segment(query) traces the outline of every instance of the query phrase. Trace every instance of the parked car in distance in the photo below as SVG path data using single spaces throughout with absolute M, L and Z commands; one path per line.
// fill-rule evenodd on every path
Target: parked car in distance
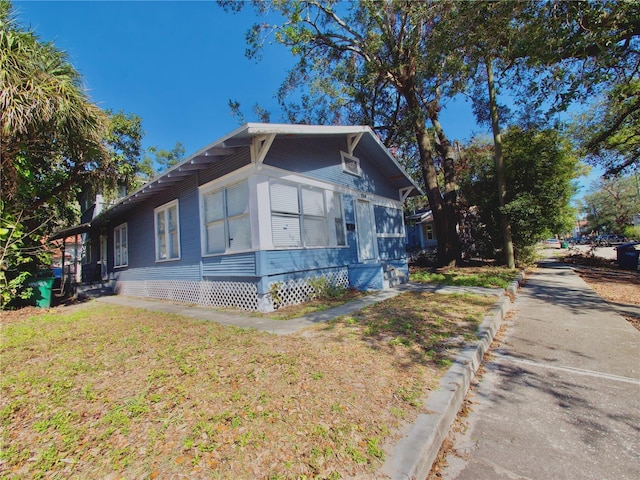
M 624 237 L 617 235 L 600 235 L 595 238 L 595 245 L 600 246 L 607 246 L 618 245 L 626 242 L 626 239 Z
M 584 236 L 580 236 L 578 237 L 573 237 L 567 240 L 570 245 L 585 245 L 590 243 L 590 239 L 588 237 Z
M 547 248 L 561 248 L 561 243 L 559 239 L 555 238 L 549 238 L 544 241 L 544 246 Z

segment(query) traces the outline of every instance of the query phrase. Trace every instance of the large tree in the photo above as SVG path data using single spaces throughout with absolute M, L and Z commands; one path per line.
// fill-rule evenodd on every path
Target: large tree
M 81 77 L 68 61 L 67 56 L 51 44 L 41 42 L 34 33 L 19 26 L 12 17 L 10 4 L 3 1 L 0 6 L 0 97 L 2 141 L 0 149 L 2 177 L 1 182 L 4 207 L 13 211 L 27 210 L 33 215 L 44 206 L 62 206 L 68 199 L 71 188 L 80 178 L 92 175 L 100 175 L 103 171 L 100 167 L 111 160 L 103 140 L 107 134 L 108 116 L 88 99 L 81 86 Z
M 454 166 L 455 151 L 440 122 L 439 116 L 443 97 L 451 79 L 447 74 L 446 63 L 454 59 L 433 43 L 435 26 L 448 7 L 446 3 L 405 1 L 383 2 L 368 0 L 357 2 L 344 2 L 321 0 L 251 2 L 259 9 L 274 9 L 281 15 L 282 23 L 255 25 L 248 34 L 250 56 L 257 56 L 268 34 L 288 48 L 298 60 L 279 92 L 282 100 L 302 85 L 308 89 L 296 99 L 296 105 L 284 105 L 290 121 L 333 123 L 355 122 L 369 124 L 378 132 L 387 146 L 416 156 L 424 186 L 433 214 L 438 240 L 438 259 L 440 264 L 455 263 L 459 255 L 456 227 L 456 189 Z M 221 1 L 224 7 L 238 10 L 246 3 Z M 409 147 L 405 141 L 409 135 L 412 141 Z
M 633 216 L 640 214 L 640 172 L 634 175 L 606 178 L 601 178 L 593 182 L 589 191 L 582 200 L 583 210 L 589 223 L 589 230 L 599 233 L 614 233 L 624 235 L 628 227 L 633 224 Z
M 520 264 L 529 257 L 529 249 L 548 234 L 560 234 L 570 231 L 573 224 L 574 213 L 570 205 L 570 200 L 575 191 L 572 181 L 579 173 L 579 163 L 568 140 L 555 129 L 523 129 L 519 127 L 510 127 L 503 134 L 505 167 L 505 180 L 510 187 L 507 194 L 504 210 L 510 217 L 516 258 Z M 502 248 L 502 233 L 498 194 L 496 190 L 496 172 L 493 160 L 493 145 L 481 142 L 475 142 L 464 150 L 468 167 L 461 177 L 461 197 L 470 210 L 477 209 L 478 223 L 471 226 L 476 229 L 473 237 L 478 253 L 491 256 Z
M 512 51 L 511 60 L 518 68 L 514 83 L 520 87 L 519 99 L 530 108 L 552 105 L 551 112 L 565 110 L 573 105 L 598 104 L 596 117 L 591 112 L 579 117 L 577 129 L 583 152 L 591 163 L 603 166 L 607 175 L 627 172 L 640 162 L 640 87 L 640 3 L 636 0 L 606 0 L 597 2 L 585 1 L 556 1 L 531 3 L 535 7 L 527 9 L 522 22 L 522 33 Z
M 118 113 L 112 114 L 103 111 L 90 101 L 82 86 L 80 73 L 70 64 L 66 55 L 51 43 L 43 42 L 30 30 L 22 27 L 15 21 L 10 2 L 0 0 L 0 103 L 2 140 L 0 144 L 0 298 L 3 307 L 8 296 L 15 294 L 27 271 L 36 269 L 43 260 L 43 238 L 54 230 L 77 220 L 78 212 L 76 198 L 80 189 L 92 185 L 101 190 L 113 186 L 134 167 L 139 152 L 141 131 L 139 118 Z

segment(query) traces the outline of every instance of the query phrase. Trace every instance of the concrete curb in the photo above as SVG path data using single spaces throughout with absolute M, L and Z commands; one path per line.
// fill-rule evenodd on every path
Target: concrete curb
M 423 409 L 426 413 L 422 413 L 393 447 L 379 473 L 393 480 L 422 479 L 427 477 L 442 445 L 462 405 L 473 378 L 498 329 L 510 308 L 518 288 L 523 282 L 525 275 L 524 271 L 518 275 L 517 279 L 508 286 L 505 293 L 496 303 L 485 317 L 478 330 L 479 340 L 461 352 L 440 382 L 440 386 L 428 396 Z

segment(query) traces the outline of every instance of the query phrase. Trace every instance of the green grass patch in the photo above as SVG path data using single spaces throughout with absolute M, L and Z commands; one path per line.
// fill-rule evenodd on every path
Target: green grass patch
M 443 269 L 440 270 L 422 269 L 412 269 L 410 276 L 411 281 L 423 283 L 434 283 L 452 286 L 466 286 L 496 288 L 506 288 L 517 276 L 517 270 L 493 267 L 485 267 L 481 268 Z
M 293 335 L 280 336 L 167 314 L 99 304 L 94 302 L 14 318 L 2 315 L 0 351 L 0 460 L 8 478 L 256 478 L 366 478 L 374 476 L 385 456 L 382 446 L 401 424 L 415 419 L 430 388 L 437 384 L 444 364 L 454 355 L 457 343 L 472 338 L 479 321 L 494 299 L 477 295 L 404 294 L 329 323 L 316 325 Z

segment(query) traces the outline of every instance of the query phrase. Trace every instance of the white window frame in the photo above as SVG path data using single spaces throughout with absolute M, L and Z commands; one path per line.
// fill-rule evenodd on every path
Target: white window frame
M 340 152 L 341 156 L 342 168 L 343 172 L 356 176 L 361 177 L 362 175 L 359 158 L 343 151 Z M 355 163 L 355 171 L 347 166 L 350 163 Z
M 345 220 L 344 199 L 344 194 L 337 192 L 332 192 L 333 194 L 334 211 L 331 217 L 333 219 L 334 227 L 334 231 L 336 246 L 341 247 L 347 246 L 347 233 Z M 340 241 L 338 227 L 342 236 L 342 242 Z
M 433 225 L 432 223 L 428 223 L 424 225 L 425 239 L 428 240 L 435 240 L 434 230 Z
M 180 237 L 180 226 L 179 201 L 176 199 L 154 209 L 154 228 L 155 254 L 156 262 L 163 262 L 180 260 L 181 256 Z M 176 236 L 177 256 L 173 257 L 169 256 L 171 250 L 169 246 L 169 240 L 171 232 L 169 230 L 169 218 L 168 211 L 175 206 L 176 216 Z M 158 215 L 160 214 L 164 215 L 164 225 L 165 229 L 163 233 L 165 238 L 167 253 L 166 259 L 160 256 L 160 243 L 158 227 Z
M 300 210 L 301 210 L 301 236 L 302 242 L 305 247 L 327 247 L 331 246 L 331 240 L 329 234 L 329 218 L 327 206 L 326 192 L 325 190 L 303 185 L 299 185 L 298 190 Z M 304 192 L 320 194 L 322 198 L 321 213 L 306 213 L 304 207 Z M 307 240 L 307 233 L 311 230 L 306 227 L 307 224 L 311 225 L 312 222 L 320 222 L 324 224 L 323 232 L 325 236 L 324 242 L 318 243 L 312 243 Z
M 206 189 L 200 191 L 200 214 L 202 231 L 201 244 L 201 252 L 203 257 L 223 254 L 226 253 L 235 253 L 245 251 L 250 251 L 253 249 L 251 217 L 250 216 L 250 198 L 248 178 L 229 185 Z M 247 194 L 245 211 L 239 214 L 229 215 L 228 200 L 228 190 L 242 183 L 246 185 Z M 249 246 L 245 248 L 233 248 L 232 241 L 230 234 L 231 230 L 229 224 L 231 222 L 246 219 L 247 225 L 249 229 Z M 206 196 L 222 193 L 222 217 L 207 223 L 206 206 Z M 223 223 L 224 248 L 209 251 L 208 246 L 208 226 L 216 223 Z
M 342 194 L 322 188 L 300 183 L 284 181 L 279 179 L 270 179 L 270 214 L 271 218 L 273 247 L 277 249 L 298 248 L 326 248 L 347 247 L 346 230 L 344 222 L 344 202 Z M 272 186 L 276 184 L 286 186 L 296 190 L 297 207 L 286 210 L 273 209 Z M 298 242 L 285 243 L 277 243 L 273 228 L 279 223 L 274 221 L 274 217 L 280 221 L 290 219 L 289 228 L 300 230 L 296 234 Z M 313 221 L 322 221 L 327 233 L 324 244 L 310 244 L 307 239 L 305 224 L 309 224 Z M 305 212 L 304 208 L 303 195 L 305 191 L 321 193 L 322 197 L 322 214 Z M 338 243 L 336 231 L 336 221 L 340 222 L 344 234 L 343 243 Z M 337 195 L 339 198 L 338 207 L 342 210 L 336 214 L 335 208 L 330 208 L 330 199 L 334 199 Z M 334 197 L 328 198 L 329 192 Z
M 128 225 L 126 222 L 115 227 L 113 231 L 114 239 L 113 237 L 114 247 L 114 268 L 128 267 Z M 119 257 L 121 261 L 118 263 Z

